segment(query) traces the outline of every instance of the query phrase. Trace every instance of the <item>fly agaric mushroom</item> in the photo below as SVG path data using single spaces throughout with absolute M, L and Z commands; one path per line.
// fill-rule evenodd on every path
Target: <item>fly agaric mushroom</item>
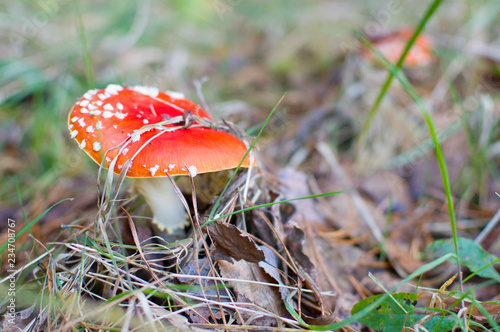
M 153 213 L 153 219 L 160 229 L 170 233 L 185 226 L 186 222 L 184 207 L 175 195 L 171 184 L 166 176 L 189 175 L 193 177 L 197 174 L 232 169 L 239 165 L 247 151 L 245 144 L 234 136 L 224 131 L 215 129 L 207 113 L 193 102 L 185 99 L 183 93 L 173 92 L 161 92 L 156 88 L 140 86 L 128 87 L 112 84 L 101 90 L 90 90 L 77 102 L 69 113 L 68 122 L 71 135 L 79 145 L 93 160 L 116 173 L 121 173 L 126 167 L 126 177 L 135 178 L 134 185 L 144 196 Z M 249 157 L 242 162 L 241 167 L 249 167 Z
M 414 31 L 412 29 L 407 28 L 382 36 L 372 37 L 371 41 L 376 48 L 390 61 L 394 63 L 398 61 Z M 424 35 L 420 34 L 417 38 L 406 56 L 403 64 L 408 67 L 412 67 L 425 66 L 433 61 L 432 48 L 432 43 L 430 39 Z M 373 55 L 368 49 L 363 49 L 362 54 L 363 58 L 371 61 L 375 60 Z

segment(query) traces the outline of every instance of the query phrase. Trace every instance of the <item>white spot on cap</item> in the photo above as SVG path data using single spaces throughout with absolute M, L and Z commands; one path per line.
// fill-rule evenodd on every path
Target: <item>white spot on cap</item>
M 71 124 L 67 127 L 70 129 L 72 129 L 74 126 L 74 124 Z
M 119 91 L 123 90 L 123 87 L 120 85 L 116 84 L 110 84 L 105 88 L 105 92 L 108 94 L 118 94 L 118 90 Z
M 82 127 L 84 127 L 86 125 L 83 118 L 81 118 L 78 120 L 78 124 Z
M 108 103 L 104 105 L 103 108 L 105 110 L 113 111 L 114 109 L 112 105 Z
M 135 86 L 131 89 L 142 94 L 155 98 L 157 97 L 159 93 L 159 89 L 155 87 L 141 86 Z
M 129 150 L 129 148 L 125 148 L 122 152 L 122 155 L 125 155 Z
M 185 99 L 185 95 L 183 93 L 174 91 L 166 91 L 166 94 L 170 96 L 171 98 L 176 99 Z
M 194 178 L 197 174 L 197 168 L 193 165 L 188 167 L 188 171 L 191 177 Z
M 176 164 L 169 164 L 168 166 L 170 171 L 172 171 L 172 169 L 176 167 Z
M 112 160 L 110 157 L 106 157 L 106 162 L 110 163 Z
M 111 118 L 113 115 L 114 114 L 109 111 L 104 111 L 102 116 L 107 119 L 107 118 Z
M 89 104 L 87 108 L 91 111 L 97 109 L 98 107 L 93 104 Z
M 117 125 L 113 125 L 114 130 L 115 129 L 119 129 L 117 127 Z
M 104 93 L 101 93 L 97 95 L 98 98 L 102 100 L 104 100 L 108 98 L 109 96 L 110 98 L 110 95 L 106 93 L 102 94 Z
M 71 130 L 71 138 L 75 138 L 77 136 L 78 132 L 77 130 L 73 130 L 72 132 Z
M 150 168 L 149 171 L 151 172 L 151 176 L 153 176 L 154 178 L 155 174 L 159 168 L 160 167 L 159 165 L 155 165 L 155 166 Z
M 119 165 L 118 168 L 119 169 L 123 168 L 123 165 Z
M 80 149 L 84 149 L 86 145 L 86 143 L 85 138 L 79 145 Z
M 124 119 L 126 117 L 127 113 L 124 113 L 126 114 L 119 112 L 114 113 L 114 115 L 119 119 Z
M 78 104 L 82 107 L 87 107 L 85 106 L 89 105 L 89 101 L 88 99 L 84 99 Z
M 97 110 L 94 110 L 90 111 L 90 115 L 93 116 L 93 115 L 98 116 L 101 114 L 101 111 L 96 109 Z
M 116 106 L 119 110 L 123 110 L 124 108 L 124 107 L 121 103 L 117 103 Z
M 74 116 L 75 117 L 71 118 L 71 122 L 73 122 L 73 123 L 77 121 L 79 118 L 80 117 Z
M 144 119 L 143 122 L 144 124 L 148 124 L 150 122 L 146 119 Z
M 95 151 L 99 151 L 101 148 L 101 143 L 97 142 L 94 142 L 93 145 L 93 150 Z
M 132 142 L 136 142 L 140 140 L 140 134 L 138 133 L 133 133 L 131 136 Z
M 92 125 L 91 125 L 86 128 L 86 132 L 90 133 L 94 132 L 94 129 Z
M 85 108 L 84 107 L 80 109 L 80 112 L 84 114 L 89 113 L 89 111 Z
M 88 91 L 84 94 L 83 98 L 84 96 L 84 98 L 89 100 L 93 98 L 93 97 L 97 92 L 97 90 L 95 89 L 93 89 Z
M 98 100 L 94 103 L 98 106 L 102 106 L 103 104 L 103 102 L 99 100 Z
M 96 129 L 98 130 L 103 129 L 102 123 L 101 121 L 97 121 L 96 125 Z

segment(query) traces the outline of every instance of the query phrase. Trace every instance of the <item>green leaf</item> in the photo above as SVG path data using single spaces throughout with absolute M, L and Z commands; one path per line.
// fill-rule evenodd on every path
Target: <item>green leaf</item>
M 462 264 L 478 275 L 485 278 L 489 278 L 494 280 L 500 282 L 500 275 L 493 267 L 494 262 L 499 262 L 500 260 L 496 256 L 485 251 L 480 245 L 469 239 L 463 238 L 457 238 L 458 249 L 458 253 Z M 448 253 L 454 253 L 455 251 L 454 245 L 452 239 L 445 239 L 443 240 L 438 240 L 427 246 L 426 251 L 432 258 L 439 257 Z
M 375 330 L 381 330 L 385 332 L 400 332 L 403 327 L 410 327 L 429 315 L 417 314 L 412 313 L 418 301 L 418 296 L 414 293 L 397 293 L 389 296 L 370 312 L 361 318 L 359 322 Z M 433 316 L 422 325 L 429 331 L 448 331 L 452 329 L 455 321 L 454 317 L 446 316 Z M 385 294 L 374 296 L 365 299 L 354 305 L 351 314 L 353 315 L 376 301 Z

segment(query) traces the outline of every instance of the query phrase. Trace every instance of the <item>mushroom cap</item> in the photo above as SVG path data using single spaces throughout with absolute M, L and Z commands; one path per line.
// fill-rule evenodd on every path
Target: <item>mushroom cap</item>
M 237 167 L 247 151 L 245 144 L 233 135 L 223 131 L 201 126 L 195 121 L 184 129 L 183 123 L 164 124 L 170 118 L 186 115 L 185 110 L 201 119 L 210 119 L 207 113 L 191 101 L 184 99 L 183 94 L 176 92 L 161 92 L 156 88 L 140 86 L 128 87 L 113 84 L 101 90 L 90 90 L 75 104 L 69 114 L 68 123 L 71 136 L 88 155 L 99 165 L 104 158 L 104 167 L 109 168 L 115 156 L 114 172 L 119 174 L 127 161 L 133 159 L 126 175 L 127 177 L 138 178 L 163 177 L 170 175 L 192 175 L 229 169 Z M 248 155 L 240 167 L 250 167 Z
M 409 28 L 405 28 L 398 31 L 382 36 L 375 37 L 371 40 L 374 46 L 391 62 L 396 63 L 403 52 L 409 39 L 410 39 L 413 34 L 413 30 Z M 430 39 L 424 35 L 420 34 L 405 58 L 404 65 L 408 67 L 413 67 L 424 66 L 432 62 L 434 58 L 432 52 L 432 43 Z M 369 50 L 364 49 L 362 55 L 365 58 L 372 61 L 374 57 Z

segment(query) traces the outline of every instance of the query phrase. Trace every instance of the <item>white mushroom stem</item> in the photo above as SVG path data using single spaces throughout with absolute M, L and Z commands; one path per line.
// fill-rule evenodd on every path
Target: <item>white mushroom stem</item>
M 153 213 L 153 222 L 158 226 L 160 230 L 165 231 L 170 234 L 177 230 L 185 227 L 188 223 L 186 216 L 186 211 L 175 191 L 172 184 L 168 178 L 145 178 L 141 179 L 135 179 L 134 185 L 139 192 L 145 197 L 146 201 Z

